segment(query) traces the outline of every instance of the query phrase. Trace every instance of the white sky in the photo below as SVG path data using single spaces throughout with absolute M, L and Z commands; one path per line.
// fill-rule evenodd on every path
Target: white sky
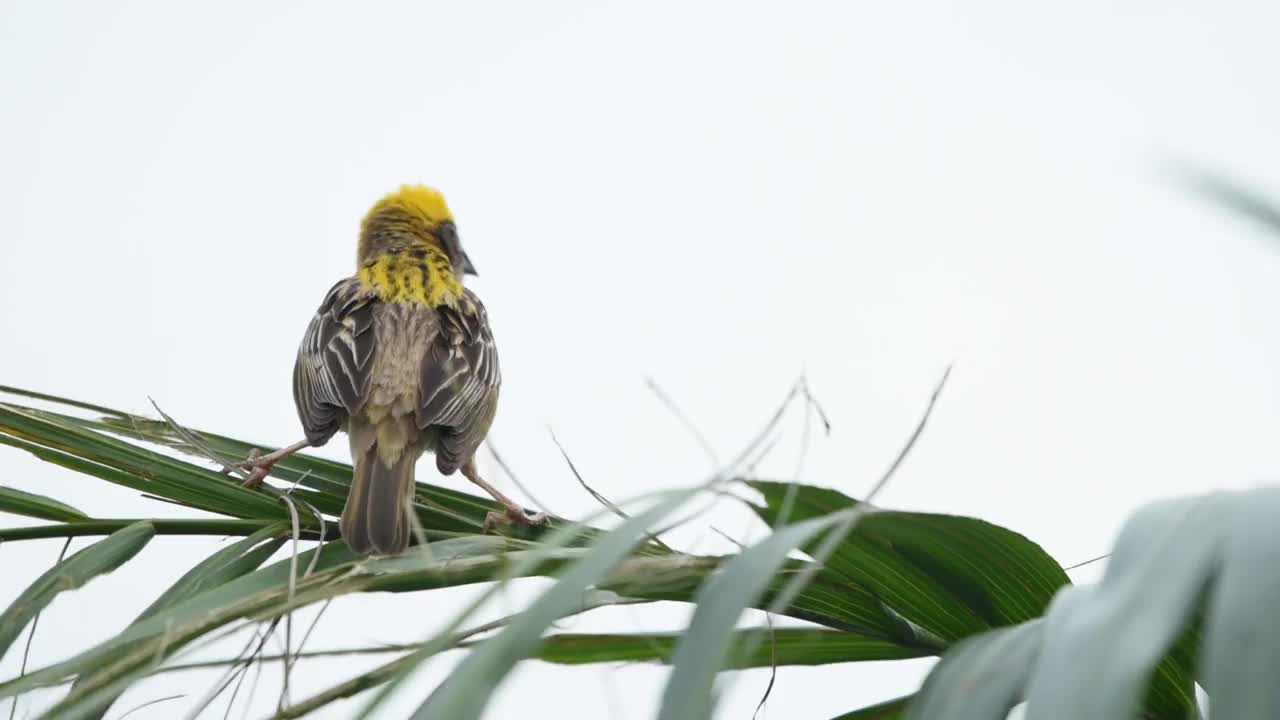
M 642 382 L 654 376 L 727 456 L 749 438 L 803 367 L 833 421 L 834 433 L 808 456 L 806 480 L 863 493 L 908 433 L 943 367 L 957 367 L 924 441 L 882 499 L 887 506 L 978 515 L 1026 533 L 1068 565 L 1104 552 L 1126 514 L 1153 498 L 1268 482 L 1280 467 L 1280 323 L 1280 254 L 1261 229 L 1187 195 L 1160 170 L 1165 160 L 1200 162 L 1280 198 L 1280 98 L 1276 3 L 1077 2 L 1050 9 L 1017 2 L 915 3 L 514 3 L 70 3 L 11 0 L 0 5 L 0 305 L 6 333 L 0 381 L 143 412 L 148 394 L 185 423 L 277 445 L 299 437 L 288 382 L 298 337 L 330 283 L 352 271 L 357 221 L 371 201 L 404 181 L 436 184 L 450 199 L 500 342 L 505 383 L 494 439 L 524 479 L 559 514 L 580 515 L 595 507 L 571 479 L 546 431 L 550 424 L 599 491 L 616 498 L 703 478 L 708 461 Z M 159 538 L 125 569 L 57 602 L 41 623 L 31 660 L 38 667 L 116 631 L 218 541 Z M 648 718 L 666 677 L 660 667 L 576 668 L 525 663 L 490 704 L 493 718 L 555 707 L 572 717 Z M 782 669 L 766 718 L 823 718 L 914 689 L 927 662 Z M 328 612 L 310 648 L 418 638 L 449 616 L 468 593 L 349 598 Z M 0 448 L 0 483 L 56 496 L 96 515 L 130 517 L 174 510 Z M 0 547 L 1 606 L 55 559 L 60 540 Z M 574 629 L 679 627 L 687 606 L 605 612 L 570 623 Z M 302 666 L 294 698 L 346 678 L 374 661 L 339 660 Z M 204 694 L 210 675 L 170 676 L 128 694 L 116 711 L 172 693 Z M 749 718 L 768 674 L 753 670 L 729 687 L 720 717 Z M 703 524 L 676 536 L 700 552 L 724 550 Z M 760 529 L 729 509 L 710 520 L 742 538 Z M 265 673 L 251 718 L 273 708 L 279 675 Z M 795 426 L 769 471 L 784 478 L 795 468 Z M 173 717 L 177 702 L 134 713 L 132 719 Z M 20 652 L 0 660 L 0 678 L 16 674 Z M 342 718 L 361 706 L 351 702 L 320 716 Z M 20 718 L 55 697 L 19 706 Z M 343 459 L 345 441 L 321 451 Z

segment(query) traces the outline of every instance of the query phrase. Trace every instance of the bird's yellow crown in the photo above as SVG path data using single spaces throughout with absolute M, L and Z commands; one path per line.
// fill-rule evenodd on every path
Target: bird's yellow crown
M 400 214 L 419 221 L 428 226 L 435 226 L 442 222 L 453 220 L 453 216 L 442 194 L 436 189 L 422 185 L 401 185 L 397 191 L 388 194 L 375 203 L 362 222 L 366 228 L 371 219 L 381 214 Z
M 358 258 L 363 261 L 384 253 L 397 250 L 408 244 L 440 244 L 433 234 L 441 223 L 453 221 L 453 217 L 441 192 L 423 185 L 402 185 L 397 191 L 387 194 L 375 203 L 366 214 L 361 222 Z
M 362 220 L 358 252 L 358 278 L 367 286 L 377 291 L 385 302 L 416 302 L 436 307 L 455 304 L 463 295 L 462 286 L 455 274 L 437 232 L 442 223 L 453 223 L 453 215 L 439 190 L 422 185 L 403 185 L 396 191 L 388 194 L 376 202 Z

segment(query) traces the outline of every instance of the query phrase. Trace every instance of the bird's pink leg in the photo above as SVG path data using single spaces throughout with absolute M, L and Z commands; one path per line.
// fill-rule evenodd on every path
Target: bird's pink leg
M 492 512 L 488 513 L 484 522 L 483 530 L 487 532 L 499 523 L 508 522 L 513 522 L 529 526 L 537 526 L 545 523 L 547 518 L 545 513 L 537 513 L 530 515 L 524 508 L 491 485 L 480 476 L 472 458 L 462 465 L 460 469 L 463 475 L 490 495 L 505 508 L 502 513 Z
M 312 445 L 305 439 L 265 455 L 261 455 L 256 448 L 251 451 L 247 459 L 238 464 L 239 468 L 249 471 L 249 475 L 241 484 L 246 487 L 255 488 L 260 486 L 276 463 Z

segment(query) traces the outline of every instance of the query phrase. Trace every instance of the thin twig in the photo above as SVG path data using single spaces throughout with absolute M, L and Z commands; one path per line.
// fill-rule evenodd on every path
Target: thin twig
M 242 711 L 241 720 L 247 720 L 252 707 L 253 700 L 256 696 L 256 694 L 263 671 L 264 663 L 261 656 L 251 659 L 250 665 L 253 669 L 254 676 L 250 684 L 245 703 Z M 247 676 L 249 671 L 248 666 L 242 676 Z
M 713 496 L 712 500 L 702 507 L 697 508 L 659 527 L 653 533 L 658 535 L 664 534 L 704 516 L 713 510 L 718 504 L 720 500 L 727 499 L 740 502 L 745 502 L 741 497 L 729 491 L 716 489 L 706 491 Z M 687 556 L 692 554 L 692 551 L 680 553 Z
M 172 429 L 192 448 L 220 467 L 225 474 L 234 474 L 242 480 L 247 480 L 249 476 L 244 470 L 233 465 L 229 465 L 224 461 L 194 433 L 183 426 L 161 409 L 154 399 L 148 396 L 149 401 L 157 412 Z
M 293 481 L 289 488 L 280 494 L 281 500 L 290 505 L 291 514 L 295 516 L 293 520 L 293 552 L 297 555 L 297 544 L 301 536 L 301 531 L 296 518 L 296 510 L 291 504 L 296 501 L 300 503 L 311 511 L 319 525 L 321 539 L 326 535 L 326 521 L 322 513 L 312 504 L 304 499 L 294 498 L 293 494 L 303 481 L 311 475 L 312 470 L 308 469 Z M 313 573 L 319 561 L 320 555 L 319 551 L 312 553 L 312 559 L 303 574 L 304 578 Z
M 710 526 L 710 530 L 716 533 L 729 542 L 739 548 L 739 550 L 745 549 L 746 545 L 724 532 L 714 526 Z
M 223 720 L 229 720 L 236 700 L 243 685 L 243 683 L 248 674 L 248 668 L 252 666 L 254 660 L 252 656 L 244 668 L 236 671 L 236 682 L 228 701 L 227 706 L 224 712 Z M 252 695 L 246 699 L 246 709 L 252 702 Z M 250 641 L 251 643 L 258 638 L 258 630 L 255 629 L 255 633 L 253 637 Z M 237 658 L 237 664 L 241 661 Z
M 196 703 L 195 707 L 184 716 L 184 720 L 194 720 L 222 694 L 230 683 L 239 676 L 239 666 L 243 661 L 244 653 L 248 652 L 255 642 L 266 643 L 266 638 L 259 629 L 255 628 L 252 636 L 244 646 L 237 654 L 235 662 L 230 662 L 227 672 Z M 239 691 L 239 683 L 236 683 L 236 688 L 232 693 L 224 719 L 229 716 Z M 155 673 L 164 673 L 164 667 L 160 667 Z
M 743 463 L 749 457 L 755 454 L 755 450 L 767 439 L 779 422 L 800 389 L 800 385 L 797 381 L 791 387 L 781 403 L 766 424 L 732 461 L 719 472 L 717 477 L 724 477 L 733 474 Z
M 829 436 L 831 427 L 829 420 L 809 388 L 807 377 L 802 374 L 799 383 L 802 389 L 805 402 L 805 410 L 802 423 L 801 446 L 792 480 L 778 514 L 777 526 L 786 525 L 794 508 L 794 500 L 804 476 L 804 471 L 811 446 L 811 427 L 812 417 L 816 414 L 823 425 L 825 433 Z M 776 636 L 772 619 L 772 613 L 766 610 L 764 614 L 769 633 L 771 654 L 770 676 L 764 692 L 753 714 L 752 720 L 756 720 L 771 695 L 777 679 L 776 646 Z
M 717 453 L 705 435 L 673 399 L 659 386 L 654 378 L 648 376 L 645 380 L 647 386 L 651 391 L 689 432 L 701 447 L 711 463 L 713 469 L 719 468 L 721 464 Z
M 771 613 L 765 611 L 765 617 L 770 639 L 770 648 L 771 652 L 770 661 L 770 677 L 766 688 L 753 713 L 752 720 L 756 720 L 769 698 L 774 688 L 777 676 L 777 657 L 776 634 L 774 630 Z
M 1063 568 L 1065 572 L 1069 572 L 1105 559 L 1111 557 L 1111 553 L 1107 553 L 1088 560 Z
M 41 612 L 37 612 L 32 620 L 31 628 L 27 637 L 23 654 L 20 669 L 19 679 L 25 675 L 32 644 L 38 625 L 41 616 Z M 68 537 L 62 547 L 55 563 L 55 567 L 63 561 L 72 541 L 72 537 Z M 9 716 L 9 720 L 13 720 L 16 712 L 19 697 L 15 695 L 12 702 Z
M 287 505 L 290 515 L 292 530 L 292 548 L 289 564 L 289 572 L 287 592 L 287 602 L 291 607 L 295 597 L 296 591 L 298 564 L 300 524 L 296 507 L 292 499 L 286 493 L 280 496 Z M 283 668 L 283 682 L 277 706 L 278 711 L 284 708 L 287 702 L 289 692 L 292 663 L 286 659 Z M 293 610 L 285 613 L 285 655 L 288 656 L 292 647 L 292 620 Z M 320 553 L 316 552 L 317 558 Z
M 811 427 L 816 405 L 807 387 L 807 382 L 802 376 L 801 383 L 804 390 L 803 395 L 805 402 L 805 410 L 802 420 L 800 447 L 793 476 L 793 484 L 803 483 L 804 472 L 811 449 Z M 829 425 L 823 420 L 825 426 L 829 429 Z
M 178 694 L 152 700 L 141 704 L 131 709 L 120 716 L 117 720 L 123 720 L 135 712 L 144 708 L 164 702 L 187 697 L 185 694 Z
M 807 387 L 807 380 L 802 376 L 797 382 L 803 390 L 802 394 L 805 400 L 805 409 L 803 417 L 800 450 L 792 481 L 788 486 L 774 523 L 775 527 L 786 525 L 789 521 L 794 508 L 795 499 L 798 493 L 810 447 L 811 421 L 813 414 L 813 401 Z
M 891 465 L 862 501 L 869 504 L 884 488 L 910 452 L 921 435 L 931 415 L 935 405 L 950 375 L 953 365 L 948 365 L 939 381 L 935 387 L 928 404 L 914 431 Z
M 545 513 L 549 516 L 556 516 L 545 503 L 544 503 L 524 484 L 520 480 L 513 470 L 505 461 L 498 451 L 491 438 L 486 438 L 485 446 L 502 471 L 512 482 L 540 511 Z
M 307 630 L 304 634 L 298 646 L 298 650 L 295 654 L 295 659 L 300 656 L 305 646 L 313 632 L 316 628 L 321 618 L 325 613 L 333 601 L 333 598 L 329 598 L 323 604 L 312 621 Z
M 279 617 L 271 621 L 267 630 L 261 633 L 256 631 L 238 655 L 236 660 L 222 678 L 197 702 L 195 707 L 185 716 L 185 720 L 195 720 L 231 683 L 236 677 L 252 663 L 252 658 L 260 653 L 279 622 Z M 257 640 L 257 647 L 251 652 L 249 651 Z M 160 668 L 155 672 L 165 672 L 166 668 Z M 249 661 L 243 660 L 248 652 Z M 233 692 L 232 703 L 236 697 Z M 235 690 L 238 692 L 239 684 Z
M 624 520 L 631 518 L 628 514 L 607 498 L 598 492 L 588 484 L 577 469 L 566 450 L 555 435 L 554 431 L 548 428 L 552 440 L 559 450 L 572 473 L 582 487 L 603 506 Z M 655 544 L 669 552 L 676 552 L 658 537 L 658 533 L 654 533 L 648 538 Z
M 693 437 L 696 443 L 701 446 L 711 465 L 713 472 L 722 467 L 718 454 L 705 435 L 683 410 L 677 402 L 659 386 L 655 379 L 648 376 L 645 381 L 647 386 L 662 403 Z M 709 529 L 727 539 L 740 548 L 744 546 L 716 526 L 710 524 Z
M 571 459 L 564 446 L 560 442 L 552 429 L 548 427 L 548 431 L 553 442 L 557 447 L 570 470 L 582 488 L 603 506 L 622 519 L 631 519 L 628 514 L 589 485 L 582 476 Z
M 748 476 L 754 476 L 760 463 L 766 459 L 778 445 L 781 439 L 781 433 L 769 437 L 767 442 L 763 443 L 755 455 L 743 464 L 740 475 Z
M 824 427 L 824 433 L 829 436 L 832 429 L 832 425 L 829 418 L 822 405 L 813 394 L 806 377 L 802 378 L 804 395 L 812 408 L 817 414 Z

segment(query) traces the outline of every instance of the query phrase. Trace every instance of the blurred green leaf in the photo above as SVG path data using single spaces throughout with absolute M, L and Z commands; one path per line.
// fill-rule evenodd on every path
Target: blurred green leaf
M 843 714 L 831 720 L 897 720 L 904 717 L 909 704 L 915 696 L 906 696 Z
M 286 526 L 282 523 L 276 523 L 221 549 L 193 567 L 163 593 L 134 620 L 131 627 L 162 611 L 212 588 L 218 587 L 255 570 L 283 545 Z M 53 717 L 82 717 L 101 718 L 120 694 L 111 687 L 119 677 L 110 666 L 80 674 L 67 696 L 45 714 Z M 164 649 L 163 657 L 169 657 L 182 646 L 175 643 Z M 106 688 L 109 692 L 98 692 Z
M 1022 701 L 1027 681 L 1042 641 L 1043 621 L 1033 621 L 1018 626 L 998 629 L 963 641 L 947 652 L 929 675 L 920 691 L 914 696 L 905 715 L 910 720 L 1004 720 L 1012 708 Z
M 1280 666 L 1280 629 L 1275 616 L 1280 600 L 1280 531 L 1275 514 L 1280 511 L 1280 490 L 1269 489 L 1233 496 L 1224 539 L 1219 546 L 1220 562 L 1210 590 L 1205 612 L 1202 668 L 1202 682 L 1212 696 L 1211 709 L 1214 718 L 1280 718 L 1280 684 L 1276 680 L 1276 671 Z
M 517 619 L 488 641 L 474 648 L 413 714 L 415 720 L 431 717 L 446 717 L 456 720 L 474 720 L 480 716 L 493 691 L 519 661 L 531 655 L 538 647 L 542 634 L 555 621 L 579 606 L 587 589 L 598 584 L 637 547 L 647 539 L 649 530 L 693 497 L 701 488 L 668 493 L 652 507 L 629 519 L 597 541 L 590 551 L 568 567 L 553 585 L 539 596 Z
M 727 665 L 734 638 L 734 628 L 743 610 L 762 594 L 792 551 L 835 527 L 844 530 L 857 518 L 852 509 L 842 511 L 780 528 L 759 543 L 747 548 L 726 563 L 725 568 L 706 583 L 695 598 L 694 614 L 677 646 L 659 714 L 660 720 L 710 717 L 713 708 L 712 687 L 717 674 Z M 805 576 L 797 575 L 792 582 L 805 582 Z
M 1105 575 L 1098 585 L 1065 589 L 1053 602 L 1044 620 L 969 641 L 977 645 L 1000 642 L 999 634 L 1034 635 L 1040 650 L 1031 658 L 1020 658 L 1017 653 L 994 652 L 982 660 L 990 666 L 984 677 L 1025 678 L 1028 718 L 1130 718 L 1141 711 L 1143 717 L 1176 720 L 1198 717 L 1192 671 L 1196 665 L 1211 700 L 1214 720 L 1280 716 L 1280 693 L 1272 679 L 1272 669 L 1280 659 L 1280 633 L 1274 626 L 1274 609 L 1280 597 L 1280 581 L 1269 570 L 1280 556 L 1280 529 L 1273 520 L 1280 511 L 1280 488 L 1266 488 L 1155 503 L 1140 510 L 1128 521 L 1117 540 Z M 991 704 L 1000 685 L 947 687 L 946 675 L 973 670 L 973 660 L 963 656 L 965 644 L 946 654 L 921 693 L 930 703 L 920 706 L 920 718 L 1000 718 L 1000 703 Z
M 1203 171 L 1195 171 L 1185 174 L 1192 188 L 1222 206 L 1260 223 L 1274 233 L 1280 233 L 1280 205 L 1259 193 L 1223 176 Z
M 43 574 L 23 592 L 0 616 L 0 657 L 1 659 L 25 626 L 33 617 L 46 607 L 61 593 L 79 588 L 97 576 L 109 573 L 128 561 L 144 547 L 155 534 L 150 524 L 140 522 L 123 529 L 65 559 Z
M 1221 540 L 1231 521 L 1223 514 L 1233 503 L 1226 495 L 1168 501 L 1139 510 L 1126 524 L 1115 544 L 1103 581 L 1095 586 L 1074 588 L 1056 598 L 1045 620 L 1043 648 L 1027 691 L 1027 701 L 1046 717 L 1082 717 L 1131 717 L 1141 708 L 1154 677 L 1162 690 L 1151 695 L 1147 708 L 1158 717 L 1186 718 L 1195 706 L 1190 669 L 1185 667 L 1179 686 L 1168 685 L 1167 671 L 1157 675 L 1156 668 L 1194 618 L 1209 579 L 1216 570 Z
M 64 521 L 87 520 L 88 516 L 71 506 L 54 499 L 9 487 L 0 486 L 0 512 L 6 512 L 24 516 L 56 521 Z
M 909 659 L 929 655 L 928 651 L 906 647 L 878 638 L 869 638 L 846 632 L 804 628 L 741 629 L 735 632 L 729 656 L 728 667 L 737 669 L 778 665 L 816 665 L 875 660 Z M 684 634 L 556 634 L 545 638 L 536 655 L 539 660 L 570 665 L 606 662 L 633 661 L 670 663 L 677 642 Z M 750 648 L 749 654 L 740 654 Z

